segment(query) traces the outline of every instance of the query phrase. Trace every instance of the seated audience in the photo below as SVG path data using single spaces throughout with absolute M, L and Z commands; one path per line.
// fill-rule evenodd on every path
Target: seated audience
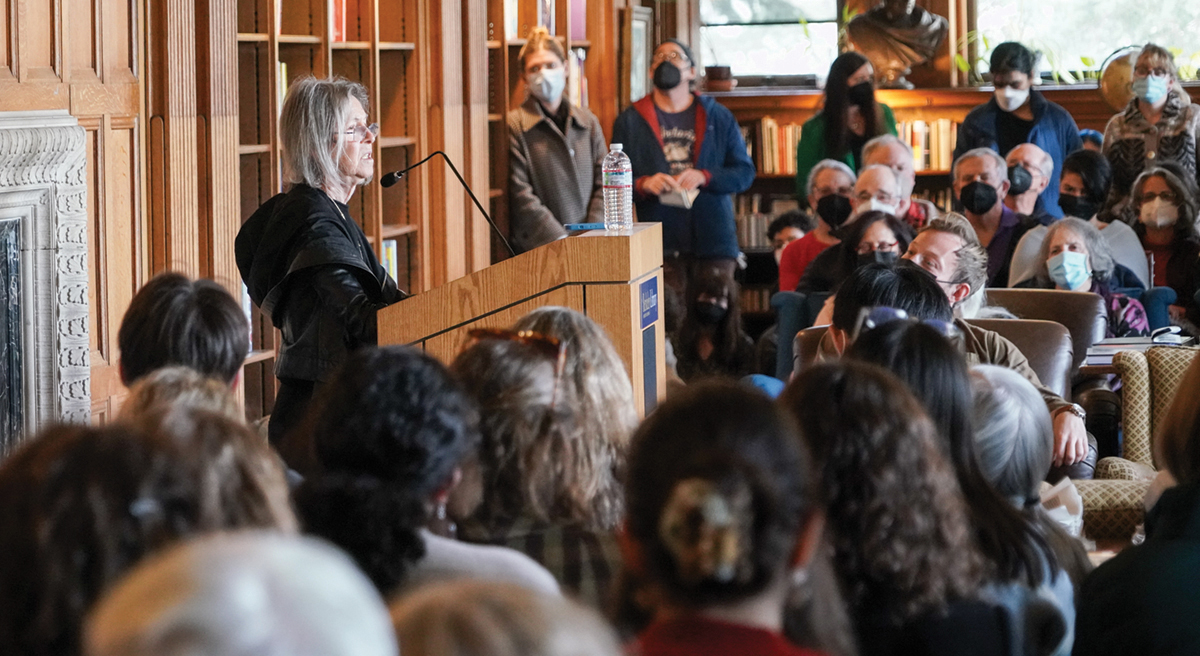
M 767 227 L 767 237 L 772 245 L 776 266 L 780 265 L 783 251 L 789 244 L 802 238 L 814 229 L 816 221 L 813 217 L 799 210 L 791 210 L 776 217 Z
M 117 424 L 105 427 L 54 426 L 25 444 L 0 465 L 0 547 L 6 555 L 0 566 L 0 654 L 67 656 L 80 653 L 81 625 L 88 608 L 112 584 L 143 557 L 189 537 L 222 530 L 256 527 L 295 531 L 295 519 L 289 508 L 283 471 L 264 442 L 243 426 L 217 414 L 180 408 L 163 410 L 143 416 L 136 427 Z
M 822 517 L 808 458 L 786 413 L 762 394 L 730 382 L 713 382 L 693 387 L 665 403 L 642 424 L 633 439 L 626 487 L 628 510 L 622 547 L 626 554 L 626 564 L 644 584 L 653 619 L 630 647 L 630 652 L 646 656 L 742 654 L 749 656 L 814 654 L 788 643 L 782 632 L 789 587 L 807 576 L 806 569 L 821 540 Z
M 738 378 L 756 372 L 754 343 L 743 329 L 740 310 L 740 295 L 737 283 L 712 271 L 701 269 L 692 280 L 688 291 L 689 301 L 686 314 L 675 341 L 676 368 L 681 379 L 689 383 L 702 378 L 717 376 Z
M 895 215 L 906 223 L 914 230 L 919 230 L 931 219 L 938 217 L 941 213 L 932 202 L 914 197 L 913 192 L 916 181 L 913 150 L 910 146 L 895 135 L 885 134 L 870 140 L 863 147 L 863 166 L 882 165 L 892 169 L 900 185 L 900 194 Z
M 1103 138 L 1103 152 L 1113 167 L 1113 185 L 1109 206 L 1125 207 L 1136 201 L 1136 195 L 1132 188 L 1135 181 L 1144 171 L 1167 162 L 1175 163 L 1184 170 L 1179 175 L 1199 183 L 1196 155 L 1200 142 L 1200 106 L 1192 101 L 1187 91 L 1182 87 L 1174 57 L 1169 50 L 1154 43 L 1147 43 L 1138 55 L 1133 72 L 1132 86 L 1133 96 L 1124 110 L 1116 114 L 1108 121 Z M 1130 206 L 1135 211 L 1127 214 L 1132 222 L 1138 218 L 1136 207 Z
M 382 598 L 345 554 L 317 540 L 261 531 L 246 531 L 215 535 L 187 542 L 147 559 L 116 584 L 90 613 L 84 639 L 87 656 L 395 656 L 400 652 Z
M 822 160 L 816 164 L 807 178 L 806 199 L 816 221 L 816 227 L 800 239 L 788 245 L 782 253 L 779 265 L 780 271 L 779 285 L 781 290 L 793 290 L 807 267 L 820 252 L 839 241 L 832 233 L 848 220 L 853 209 L 850 200 L 856 180 L 856 174 L 845 164 L 835 160 Z
M 1132 208 L 1138 218 L 1135 230 L 1150 260 L 1151 286 L 1165 286 L 1173 288 L 1177 295 L 1176 303 L 1169 308 L 1172 323 L 1184 326 L 1192 334 L 1200 334 L 1200 307 L 1193 295 L 1200 289 L 1200 237 L 1197 233 L 1196 221 L 1200 212 L 1200 201 L 1197 197 L 1196 186 L 1178 167 L 1169 164 L 1146 169 L 1134 182 L 1131 196 Z
M 1004 199 L 1005 206 L 1018 214 L 1028 216 L 1041 225 L 1049 225 L 1059 218 L 1046 211 L 1041 195 L 1048 185 L 1056 164 L 1047 153 L 1036 145 L 1031 143 L 1024 143 L 1013 148 L 1005 157 L 1010 185 L 1008 192 Z
M 1200 360 L 1195 358 L 1181 381 L 1178 393 L 1161 423 L 1154 441 L 1155 462 L 1175 477 L 1178 485 L 1166 489 L 1145 518 L 1145 542 L 1125 549 L 1099 567 L 1084 581 L 1079 598 L 1074 654 L 1084 656 L 1108 656 L 1144 654 L 1191 654 L 1200 652 L 1200 623 L 1193 621 L 1200 609 L 1200 598 L 1194 593 L 1200 586 L 1200 408 L 1195 395 L 1200 386 Z
M 1002 610 L 977 599 L 987 570 L 985 561 L 972 540 L 965 508 L 953 470 L 938 445 L 935 428 L 918 402 L 899 380 L 876 366 L 850 362 L 834 365 L 821 365 L 802 372 L 785 391 L 779 401 L 795 415 L 819 471 L 835 565 L 852 615 L 862 656 L 890 654 L 1004 654 L 1009 640 Z
M 854 210 L 849 221 L 853 222 L 866 211 L 880 211 L 895 216 L 900 199 L 901 187 L 896 175 L 890 167 L 879 165 L 872 165 L 862 169 L 856 182 L 851 200 Z
M 123 318 L 118 333 L 121 380 L 127 387 L 156 369 L 172 365 L 185 366 L 232 386 L 236 382 L 249 349 L 249 325 L 240 305 L 223 287 L 210 280 L 191 280 L 180 273 L 166 272 L 154 277 L 135 294 Z
M 1095 292 L 1104 299 L 1107 313 L 1106 337 L 1132 337 L 1149 335 L 1149 326 L 1144 308 L 1139 301 L 1113 291 L 1113 287 L 1126 287 L 1136 282 L 1136 278 L 1128 269 L 1114 262 L 1109 248 L 1098 229 L 1085 220 L 1067 217 L 1048 227 L 1038 259 L 1040 263 L 1035 277 L 1017 284 L 1016 287 Z
M 326 539 L 346 550 L 385 596 L 429 581 L 466 577 L 508 581 L 555 594 L 558 586 L 546 569 L 516 551 L 500 547 L 465 544 L 428 530 L 431 521 L 446 526 L 448 496 L 461 476 L 462 462 L 479 447 L 478 413 L 472 400 L 438 360 L 408 347 L 368 348 L 352 353 L 318 398 L 309 418 L 296 434 L 302 458 L 292 458 L 306 478 L 294 496 L 305 531 Z
M 1038 224 L 1032 218 L 1015 213 L 1002 203 L 1010 187 L 1005 160 L 990 148 L 977 148 L 967 152 L 953 162 L 951 177 L 955 198 L 964 206 L 964 214 L 975 232 L 979 243 L 987 252 L 987 287 L 1001 287 L 1007 285 L 1009 266 L 1014 251 L 1022 236 Z
M 869 210 L 856 218 L 840 230 L 842 242 L 822 252 L 806 270 L 796 288 L 797 292 L 827 292 L 835 290 L 849 273 L 860 266 L 871 263 L 891 264 L 897 261 L 900 255 L 907 251 L 913 235 L 908 225 L 892 214 L 881 211 Z
M 559 340 L 565 350 L 566 356 L 562 381 L 564 393 L 572 396 L 581 421 L 595 431 L 608 433 L 602 441 L 615 444 L 627 444 L 639 421 L 630 377 L 604 328 L 582 313 L 565 307 L 549 306 L 534 310 L 517 321 L 513 326 L 513 330 L 533 332 Z
M 956 317 L 966 319 L 976 318 L 984 305 L 986 299 L 987 253 L 980 244 L 974 230 L 963 215 L 951 212 L 928 223 L 913 239 L 908 250 L 900 258 L 911 261 L 933 275 L 946 294 Z
M 191 409 L 213 412 L 239 423 L 245 423 L 245 415 L 230 387 L 222 381 L 206 376 L 191 368 L 179 366 L 168 366 L 154 371 L 140 378 L 130 388 L 129 394 L 122 403 L 118 416 L 121 421 L 133 421 L 163 406 L 184 406 Z
M 943 299 L 960 295 L 968 284 L 948 281 L 982 279 L 982 261 L 970 255 L 970 249 L 963 249 L 959 254 L 919 250 L 913 263 L 939 269 L 937 276 L 950 275 L 945 281 L 922 274 L 910 265 L 901 264 L 893 268 L 877 265 L 862 267 L 847 278 L 835 297 L 832 325 L 822 343 L 822 352 L 843 353 L 849 346 L 862 309 L 883 306 L 901 309 L 917 320 L 951 321 L 962 336 L 960 345 L 969 365 L 994 364 L 1014 369 L 1037 387 L 1053 416 L 1055 431 L 1055 466 L 1071 466 L 1084 461 L 1093 451 L 1082 417 L 1082 409 L 1062 398 L 1042 384 L 1024 356 L 1016 346 L 999 334 L 954 317 Z M 1086 465 L 1069 473 L 1072 478 L 1090 477 L 1090 466 Z M 952 233 L 943 233 L 928 243 L 953 244 Z M 943 217 L 918 235 L 918 241 L 926 232 L 939 231 L 947 217 Z M 960 266 L 976 266 L 975 271 L 962 271 Z
M 582 417 L 576 399 L 561 391 L 566 352 L 557 340 L 543 335 L 496 330 L 472 331 L 474 342 L 458 355 L 450 369 L 480 408 L 482 441 L 450 501 L 452 516 L 459 519 L 459 537 L 467 542 L 507 546 L 522 552 L 551 570 L 564 590 L 597 608 L 607 600 L 609 586 L 621 563 L 614 532 L 625 506 L 618 481 L 625 459 L 627 443 L 609 441 L 611 434 L 597 431 Z
M 1101 153 L 1103 145 L 1103 133 L 1093 129 L 1081 129 L 1079 133 L 1082 143 L 1082 149 L 1088 151 Z
M 565 598 L 499 582 L 461 581 L 428 586 L 396 601 L 392 606 L 392 618 L 403 656 L 617 656 L 622 653 L 612 629 L 593 611 Z
M 972 415 L 971 383 L 965 361 L 958 349 L 944 333 L 945 327 L 891 320 L 861 334 L 847 354 L 849 358 L 885 367 L 903 381 L 923 405 L 937 429 L 943 449 L 953 467 L 968 510 L 969 523 L 978 547 L 989 563 L 987 579 L 989 595 L 1007 608 L 1017 623 L 1019 639 L 1037 642 L 1045 635 L 1038 629 L 1020 626 L 1029 600 L 1036 595 L 1052 600 L 1063 622 L 1073 621 L 1074 603 L 1071 580 L 1063 570 L 1062 559 L 1051 546 L 1045 531 L 1036 518 L 1023 513 L 983 474 L 984 466 L 976 445 Z M 1033 478 L 1034 491 L 1050 470 L 1052 440 L 1046 441 L 1027 474 Z M 1069 653 L 1071 644 L 1062 633 L 1040 645 L 1058 654 Z

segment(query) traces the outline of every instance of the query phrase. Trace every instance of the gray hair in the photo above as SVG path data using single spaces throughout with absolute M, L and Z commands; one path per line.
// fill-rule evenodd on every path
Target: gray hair
M 342 183 L 348 178 L 340 171 L 339 162 L 346 148 L 347 137 L 344 133 L 349 120 L 349 101 L 356 98 L 366 110 L 369 102 L 367 91 L 363 85 L 340 77 L 321 79 L 307 76 L 298 79 L 291 84 L 281 110 L 280 125 L 284 179 L 288 184 L 305 184 L 314 188 L 325 189 Z
M 393 604 L 392 615 L 396 634 L 403 646 L 403 656 L 619 656 L 622 652 L 613 632 L 597 613 L 563 597 L 551 596 L 509 583 L 462 580 L 426 586 Z
M 972 368 L 973 412 L 974 436 L 980 469 L 984 476 L 1001 495 L 1022 506 L 1038 496 L 1040 484 L 1051 465 L 1053 446 L 1053 431 L 1051 418 L 1045 402 L 1032 383 L 1012 369 L 994 365 L 981 365 Z
M 994 169 L 998 174 L 1001 180 L 1007 179 L 1007 162 L 996 151 L 986 147 L 980 147 L 968 151 L 954 161 L 952 165 L 951 174 L 951 184 L 957 180 L 957 170 L 961 162 L 963 162 L 969 159 L 980 158 L 991 159 Z
M 885 134 L 874 137 L 865 144 L 862 149 L 862 161 L 867 161 L 875 151 L 881 148 L 893 145 L 899 145 L 905 150 L 911 159 L 913 156 L 913 151 L 911 146 L 896 136 L 886 132 Z
M 1047 261 L 1050 257 L 1050 245 L 1054 236 L 1064 230 L 1072 231 L 1082 238 L 1088 251 L 1093 280 L 1105 282 L 1112 276 L 1115 266 L 1115 262 L 1110 247 L 1097 228 L 1087 221 L 1072 217 L 1064 217 L 1048 227 L 1039 252 L 1036 277 L 1038 282 L 1044 285 L 1053 284 L 1049 275 Z
M 823 171 L 828 170 L 835 170 L 848 176 L 851 180 L 852 185 L 857 182 L 857 176 L 853 170 L 843 162 L 831 159 L 823 159 L 813 166 L 809 173 L 806 184 L 806 194 L 810 196 L 812 195 L 816 177 Z
M 1045 177 L 1049 177 L 1053 174 L 1054 163 L 1053 159 L 1046 151 L 1035 144 L 1029 143 L 1023 143 L 1014 146 L 1005 157 L 1006 170 L 1009 164 L 1008 159 L 1012 157 L 1017 150 L 1024 147 L 1034 148 L 1040 155 L 1038 163 L 1039 173 Z
M 376 589 L 345 554 L 318 540 L 261 531 L 249 531 L 209 536 L 180 545 L 143 562 L 105 596 L 90 615 L 85 632 L 85 653 L 91 656 L 396 656 L 398 648 L 386 608 Z
M 868 171 L 875 171 L 886 172 L 887 179 L 891 180 L 898 198 L 901 195 L 904 187 L 895 172 L 891 167 L 880 164 L 875 164 L 864 167 L 860 172 L 859 180 L 855 182 L 855 188 Z
M 973 296 L 985 287 L 987 279 L 987 267 L 988 257 L 987 252 L 980 243 L 974 229 L 963 215 L 951 212 L 929 221 L 920 232 L 934 231 L 952 234 L 960 238 L 964 245 L 957 251 L 957 265 L 950 282 L 967 284 Z

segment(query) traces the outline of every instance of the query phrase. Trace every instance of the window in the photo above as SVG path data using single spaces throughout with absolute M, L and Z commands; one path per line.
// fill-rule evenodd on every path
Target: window
M 981 60 L 976 62 L 978 72 L 987 72 L 991 49 L 1003 41 L 1017 41 L 1044 55 L 1040 66 L 1043 73 L 1057 74 L 1063 82 L 1075 82 L 1085 72 L 1097 73 L 1110 54 L 1121 48 L 1152 41 L 1174 52 L 1183 79 L 1194 79 L 1200 59 L 1200 43 L 1195 38 L 1200 32 L 1200 4 L 1180 2 L 1133 2 L 1122 0 L 976 0 Z
M 701 34 L 701 51 L 698 55 L 706 65 L 729 65 L 735 76 L 761 76 L 826 75 L 830 65 L 838 53 L 837 0 L 700 0 Z

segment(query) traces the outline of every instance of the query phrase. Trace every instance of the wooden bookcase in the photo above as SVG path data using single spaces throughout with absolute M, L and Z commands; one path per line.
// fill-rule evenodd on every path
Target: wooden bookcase
M 420 40 L 430 38 L 423 26 L 419 3 L 405 0 L 238 0 L 237 25 L 241 220 L 245 221 L 264 201 L 283 190 L 278 118 L 287 85 L 298 77 L 338 75 L 364 84 L 370 97 L 369 120 L 380 124 L 380 133 L 375 143 L 376 181 L 386 171 L 398 170 L 412 163 L 419 149 L 425 149 L 423 134 L 427 123 L 421 90 Z M 413 292 L 424 289 L 420 255 L 425 251 L 426 227 L 422 222 L 422 188 L 407 177 L 387 190 L 372 182 L 356 192 L 350 203 L 350 211 L 382 258 L 383 240 L 397 240 L 397 285 Z M 252 319 L 253 349 L 243 375 L 248 417 L 269 415 L 277 385 L 273 373 L 278 337 L 269 318 L 256 308 Z

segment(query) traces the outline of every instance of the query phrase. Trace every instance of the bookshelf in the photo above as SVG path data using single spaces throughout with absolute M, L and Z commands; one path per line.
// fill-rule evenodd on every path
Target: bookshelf
M 363 84 L 368 91 L 370 120 L 380 123 L 380 134 L 374 145 L 377 181 L 383 172 L 405 168 L 426 145 L 423 133 L 428 120 L 421 90 L 430 84 L 420 65 L 422 40 L 430 38 L 419 2 L 377 0 L 238 0 L 237 35 L 238 60 L 240 213 L 242 222 L 283 187 L 278 117 L 288 84 L 302 75 L 339 75 Z M 407 177 L 389 189 L 368 183 L 351 198 L 350 213 L 359 222 L 382 261 L 386 256 L 400 288 L 418 292 L 428 284 L 423 275 L 429 264 L 421 261 L 428 224 L 422 223 L 423 189 Z M 268 317 L 255 307 L 252 313 L 252 348 L 243 373 L 247 415 L 254 419 L 270 413 L 277 387 L 273 373 L 278 337 Z

